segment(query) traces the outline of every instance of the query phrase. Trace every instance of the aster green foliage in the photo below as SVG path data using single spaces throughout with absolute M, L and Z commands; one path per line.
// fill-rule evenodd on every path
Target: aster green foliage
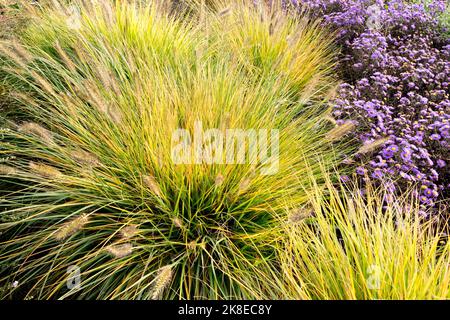
M 1 136 L 0 155 L 16 157 L 0 166 L 1 183 L 8 186 L 1 194 L 0 259 L 5 267 L 0 278 L 3 284 L 19 282 L 15 291 L 3 293 L 4 297 L 111 299 L 198 298 L 254 298 L 251 285 L 241 282 L 232 268 L 239 268 L 240 274 L 253 274 L 262 263 L 276 264 L 274 244 L 281 237 L 278 218 L 307 201 L 307 186 L 311 176 L 319 182 L 323 180 L 321 167 L 330 168 L 336 161 L 335 153 L 325 136 L 330 126 L 323 100 L 333 86 L 331 40 L 323 34 L 317 24 L 262 7 L 236 6 L 226 14 L 203 10 L 190 12 L 187 20 L 169 13 L 164 6 L 157 4 L 146 6 L 120 1 L 114 5 L 102 0 L 98 6 L 61 7 L 54 9 L 35 8 L 28 28 L 16 42 L 4 42 L 1 48 L 1 63 L 8 92 L 20 106 L 20 112 L 28 118 L 26 122 L 11 123 Z M 195 121 L 201 121 L 204 129 L 279 129 L 279 168 L 274 175 L 261 175 L 262 164 L 174 164 L 171 152 L 171 136 L 179 127 L 193 133 Z M 70 292 L 66 286 L 69 266 L 77 266 L 81 269 L 82 289 Z

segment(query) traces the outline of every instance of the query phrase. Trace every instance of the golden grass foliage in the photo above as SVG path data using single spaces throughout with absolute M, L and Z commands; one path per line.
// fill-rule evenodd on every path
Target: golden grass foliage
M 383 188 L 375 189 L 369 185 L 364 195 L 360 193 L 360 187 L 352 186 L 337 186 L 328 181 L 325 188 L 316 188 L 310 194 L 311 204 L 314 214 L 310 218 L 283 223 L 284 239 L 278 243 L 277 250 L 281 270 L 272 268 L 266 264 L 261 265 L 257 280 L 245 274 L 239 281 L 250 284 L 250 290 L 259 299 L 330 299 L 334 300 L 377 299 L 450 299 L 450 243 L 447 235 L 437 232 L 435 225 L 436 219 L 424 219 L 418 200 L 412 193 L 395 197 Z M 385 202 L 388 197 L 392 200 Z

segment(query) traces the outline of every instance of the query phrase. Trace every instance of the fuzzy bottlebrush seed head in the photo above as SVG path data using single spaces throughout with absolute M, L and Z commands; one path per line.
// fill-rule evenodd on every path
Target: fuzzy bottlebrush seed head
M 57 94 L 54 88 L 49 80 L 43 75 L 36 71 L 32 69 L 30 70 L 29 71 L 30 75 L 38 86 L 49 95 L 52 96 L 57 96 Z
M 184 229 L 184 225 L 182 221 L 179 217 L 176 217 L 172 219 L 172 222 L 174 226 L 180 229 Z
M 126 244 L 117 244 L 109 245 L 105 250 L 116 258 L 122 258 L 128 256 L 133 253 L 133 248 L 132 244 L 128 243 L 124 243 Z
M 51 144 L 49 145 L 54 144 L 53 137 L 52 133 L 50 131 L 38 124 L 33 122 L 27 122 L 22 124 L 18 127 L 18 131 L 24 133 L 24 134 L 33 135 L 39 137 L 44 143 Z
M 142 177 L 142 178 L 145 185 L 154 195 L 158 197 L 162 197 L 162 193 L 160 188 L 154 177 L 149 175 L 146 175 Z
M 353 159 L 349 157 L 345 158 L 342 162 L 342 164 L 349 165 L 353 165 L 356 161 Z
M 205 250 L 206 247 L 204 242 L 199 243 L 198 241 L 194 240 L 186 244 L 186 249 L 191 250 L 196 250 L 198 248 Z
M 13 175 L 17 174 L 18 170 L 13 167 L 7 165 L 1 164 L 0 165 L 0 175 Z
M 76 218 L 63 224 L 54 235 L 54 238 L 59 241 L 65 240 L 66 239 L 73 235 L 82 229 L 89 221 L 88 215 L 83 214 Z
M 251 179 L 249 178 L 243 178 L 239 184 L 239 193 L 245 193 L 249 188 L 251 184 Z
M 364 154 L 369 153 L 374 151 L 385 144 L 388 140 L 389 142 L 389 138 L 385 137 L 385 138 L 378 139 L 368 143 L 366 143 L 358 149 L 357 153 L 360 154 Z
M 13 50 L 14 50 L 18 57 L 22 58 L 26 63 L 30 63 L 33 59 L 33 56 L 18 42 L 14 40 L 11 42 L 12 46 Z
M 138 234 L 138 227 L 134 225 L 130 225 L 123 228 L 119 231 L 120 234 L 123 238 L 128 239 L 132 238 Z
M 86 165 L 93 168 L 94 167 L 98 167 L 101 165 L 99 159 L 94 155 L 93 154 L 83 150 L 75 150 L 70 153 L 71 157 L 77 162 L 83 165 Z
M 120 110 L 120 109 L 115 106 L 111 105 L 109 105 L 107 110 L 107 114 L 114 123 L 119 124 L 122 122 L 123 118 L 123 116 Z
M 45 178 L 52 179 L 54 179 L 61 178 L 63 175 L 59 170 L 49 165 L 44 164 L 40 163 L 30 162 L 29 165 L 29 169 L 34 173 Z
M 225 179 L 223 175 L 219 173 L 217 176 L 216 176 L 214 185 L 217 187 L 221 186 L 223 183 Z
M 342 124 L 337 126 L 330 131 L 328 133 L 326 137 L 329 141 L 337 141 L 354 130 L 356 126 L 353 122 L 349 121 L 347 121 Z
M 19 54 L 20 53 L 16 50 L 17 48 L 18 47 L 14 48 L 16 44 L 11 44 L 13 45 L 9 46 L 4 43 L 0 44 L 0 54 L 6 57 L 7 57 L 18 66 L 26 68 L 27 64 L 31 61 L 26 59 L 25 59 L 23 55 Z
M 66 66 L 72 72 L 76 72 L 77 69 L 75 64 L 71 59 L 63 48 L 62 48 L 60 43 L 58 42 L 60 41 L 56 41 L 55 46 L 55 48 Z
M 336 118 L 335 120 L 333 117 L 332 117 L 328 115 L 324 117 L 324 119 L 336 126 L 337 124 Z
M 88 80 L 84 80 L 81 85 L 74 88 L 78 96 L 79 96 L 86 100 L 95 107 L 98 111 L 109 119 L 114 123 L 118 125 L 122 122 L 123 116 L 120 110 L 113 101 L 106 99 L 99 88 L 97 83 Z
M 313 216 L 314 211 L 311 207 L 305 206 L 307 207 L 303 207 L 291 210 L 288 214 L 288 222 L 294 224 L 312 216 Z
M 163 291 L 167 288 L 171 281 L 173 276 L 173 271 L 171 266 L 163 266 L 158 272 L 154 280 L 154 283 L 151 296 L 153 300 L 155 300 L 159 299 Z

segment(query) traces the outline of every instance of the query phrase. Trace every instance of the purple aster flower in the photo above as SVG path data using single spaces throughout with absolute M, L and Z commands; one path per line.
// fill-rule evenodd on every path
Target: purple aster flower
M 356 168 L 356 173 L 360 175 L 365 175 L 366 171 L 367 170 L 363 167 L 360 166 Z
M 408 148 L 404 148 L 400 155 L 403 161 L 408 162 L 411 160 L 411 150 Z
M 425 176 L 423 173 L 417 172 L 415 175 L 415 176 L 418 180 L 422 180 Z
M 444 160 L 438 159 L 437 162 L 437 164 L 439 168 L 442 168 L 446 166 L 446 162 Z
M 391 145 L 388 147 L 391 152 L 396 153 L 399 149 L 400 148 L 396 145 Z
M 411 176 L 408 174 L 402 171 L 399 172 L 401 173 L 399 173 L 402 178 L 406 180 L 412 180 Z
M 419 216 L 421 216 L 421 217 L 426 219 L 427 218 L 429 217 L 429 213 L 428 213 L 424 210 L 419 210 Z
M 441 136 L 438 134 L 432 134 L 430 137 L 431 140 L 437 141 L 441 139 Z
M 381 179 L 383 176 L 383 171 L 382 173 L 381 169 L 375 169 L 371 176 L 376 179 Z
M 424 195 L 428 198 L 434 197 L 433 196 L 433 190 L 429 188 L 426 188 L 423 192 Z
M 420 103 L 424 105 L 426 105 L 428 103 L 428 99 L 424 97 L 420 98 Z
M 439 176 L 438 172 L 434 169 L 430 169 L 430 175 L 432 180 L 438 180 Z
M 420 196 L 419 198 L 421 203 L 428 205 L 432 205 L 433 203 L 432 199 L 429 198 L 425 196 Z
M 393 157 L 394 156 L 394 152 L 388 147 L 388 148 L 383 149 L 382 153 L 382 157 L 385 159 L 389 159 Z

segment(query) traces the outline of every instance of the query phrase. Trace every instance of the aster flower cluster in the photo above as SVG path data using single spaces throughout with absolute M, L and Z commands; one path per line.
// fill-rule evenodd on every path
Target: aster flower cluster
M 438 15 L 445 10 L 445 1 L 436 0 L 427 5 L 421 4 L 413 4 L 398 0 L 385 1 L 379 0 L 303 0 L 303 4 L 310 8 L 313 14 L 324 19 L 326 24 L 337 31 L 339 44 L 343 51 L 339 70 L 346 83 L 342 84 L 335 101 L 334 116 L 340 124 L 351 119 L 356 125 L 358 138 L 365 144 L 385 138 L 385 143 L 369 154 L 359 155 L 362 165 L 355 170 L 357 174 L 370 177 L 381 182 L 396 181 L 395 187 L 401 189 L 414 182 L 421 186 L 420 200 L 424 205 L 432 206 L 439 197 L 448 199 L 450 186 L 449 171 L 450 87 L 450 40 L 438 22 Z

